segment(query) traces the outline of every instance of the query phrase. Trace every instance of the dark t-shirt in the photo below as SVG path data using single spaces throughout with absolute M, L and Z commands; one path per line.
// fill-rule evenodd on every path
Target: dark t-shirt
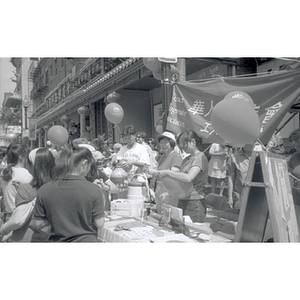
M 96 232 L 93 225 L 93 218 L 97 216 L 104 217 L 104 209 L 105 199 L 103 193 L 99 187 L 88 181 L 83 176 L 69 175 L 62 180 L 51 182 L 42 186 L 38 192 L 34 213 L 34 217 L 39 218 L 47 219 L 55 233 L 55 235 L 51 238 L 56 241 L 66 242 L 75 241 L 83 238 L 83 236 L 96 236 Z

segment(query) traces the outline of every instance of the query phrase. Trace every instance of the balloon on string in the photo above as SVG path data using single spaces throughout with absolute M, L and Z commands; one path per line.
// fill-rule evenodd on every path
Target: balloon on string
M 118 103 L 122 102 L 122 98 L 120 94 L 116 92 L 114 92 L 110 93 L 107 97 L 107 102 L 110 103 L 114 103 L 112 102 Z
M 232 99 L 238 99 L 242 100 L 246 103 L 250 104 L 254 109 L 255 105 L 253 100 L 247 93 L 239 91 L 233 91 L 226 95 L 223 100 Z
M 49 140 L 53 145 L 60 146 L 67 144 L 69 137 L 68 131 L 63 126 L 57 125 L 53 125 L 48 131 L 47 135 Z
M 238 145 L 250 144 L 254 143 L 259 136 L 260 132 L 260 123 L 259 118 L 254 108 L 249 107 L 249 104 L 236 98 L 229 98 L 231 99 L 222 100 L 213 108 L 211 116 L 211 123 L 213 127 L 217 134 L 225 140 Z
M 160 69 L 161 65 L 161 62 L 156 58 L 143 58 L 143 62 L 145 66 L 149 69 L 153 71 L 159 69 Z
M 163 132 L 163 126 L 161 125 L 157 125 L 156 128 L 156 132 L 160 134 L 164 133 Z
M 153 75 L 154 78 L 158 80 L 162 80 L 163 78 L 162 77 L 161 70 L 159 67 L 159 69 L 152 71 Z
M 110 103 L 105 107 L 105 111 L 104 112 L 106 117 L 110 122 L 114 124 L 118 124 L 123 120 L 124 114 L 123 108 L 118 104 L 113 102 L 114 103 Z

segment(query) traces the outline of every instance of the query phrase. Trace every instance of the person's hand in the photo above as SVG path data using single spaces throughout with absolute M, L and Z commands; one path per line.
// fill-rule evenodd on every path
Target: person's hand
M 159 172 L 159 176 L 162 177 L 167 176 L 168 175 L 168 171 L 170 170 L 160 170 Z
M 150 169 L 150 168 L 147 170 L 150 175 L 157 175 L 158 170 L 156 169 Z
M 120 162 L 121 169 L 122 168 L 127 172 L 129 172 L 131 170 L 133 162 L 132 160 L 123 160 L 121 164 Z
M 97 185 L 101 188 L 106 191 L 109 191 L 110 187 L 104 183 L 103 179 L 102 178 L 100 179 L 96 179 L 93 183 Z
M 227 203 L 232 210 L 233 208 L 233 198 L 231 194 L 230 196 L 229 194 Z

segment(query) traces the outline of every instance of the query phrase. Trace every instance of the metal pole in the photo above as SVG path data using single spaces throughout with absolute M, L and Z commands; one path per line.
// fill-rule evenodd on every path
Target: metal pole
M 297 116 L 298 112 L 294 112 L 288 119 L 289 120 L 285 121 L 283 125 L 279 128 L 275 130 L 275 134 L 276 134 L 282 130 L 290 121 L 291 119 L 295 117 L 296 114 Z
M 163 131 L 167 130 L 166 129 L 168 112 L 172 94 L 172 88 L 170 76 L 170 64 L 162 62 L 162 70 L 163 82 L 162 80 L 163 86 L 163 97 L 162 108 L 164 113 L 163 118 Z
M 28 107 L 26 106 L 24 106 L 24 116 L 25 126 L 25 130 L 29 129 L 28 128 L 27 121 L 27 113 Z

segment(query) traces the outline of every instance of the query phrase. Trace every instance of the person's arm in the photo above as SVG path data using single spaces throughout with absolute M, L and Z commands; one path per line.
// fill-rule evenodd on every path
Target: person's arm
M 105 180 L 105 184 L 109 187 L 109 190 L 107 190 L 111 193 L 118 193 L 119 191 L 118 187 L 109 179 L 106 181 Z
M 97 238 L 100 242 L 101 238 L 101 231 L 104 226 L 104 222 L 105 218 L 104 216 L 98 215 L 99 216 L 95 216 L 93 220 L 94 224 L 97 228 Z
M 235 178 L 235 170 L 232 166 L 230 169 L 229 167 L 228 174 L 228 203 L 232 208 L 233 204 L 233 189 L 234 183 L 233 185 Z
M 33 222 L 31 222 L 31 224 L 33 227 L 32 229 L 34 230 L 35 228 L 35 231 L 39 231 L 43 228 L 50 225 L 49 221 L 47 219 L 41 218 L 33 217 Z
M 35 201 L 31 203 L 22 204 L 16 207 L 13 212 L 12 215 L 8 221 L 4 224 L 2 226 L 0 229 L 0 236 L 3 236 L 9 234 L 9 233 L 22 227 L 30 217 L 32 214 L 33 209 Z
M 178 172 L 177 172 L 170 170 L 160 170 L 158 173 L 158 175 L 162 177 L 165 176 L 169 176 L 183 182 L 190 182 L 198 175 L 201 170 L 202 169 L 198 166 L 193 166 L 189 171 L 188 173 Z

